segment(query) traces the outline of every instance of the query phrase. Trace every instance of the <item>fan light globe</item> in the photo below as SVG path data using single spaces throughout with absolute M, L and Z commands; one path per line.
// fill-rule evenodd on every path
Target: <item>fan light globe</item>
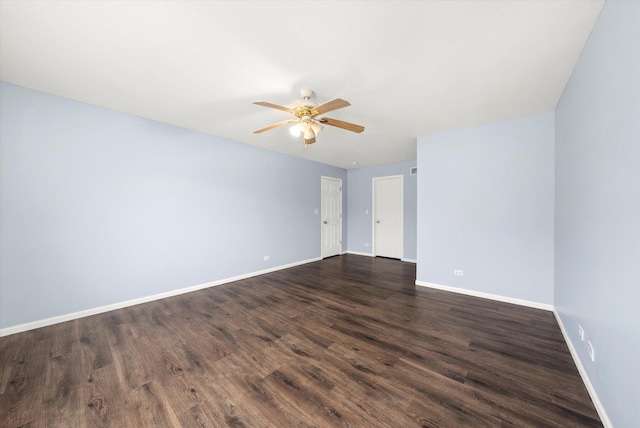
M 320 134 L 322 131 L 324 127 L 315 121 L 311 123 L 311 127 L 313 131 L 316 136 Z
M 304 134 L 304 138 L 308 140 L 309 139 L 311 139 L 315 137 L 313 130 L 309 127 L 309 128 L 305 130 Z
M 293 126 L 289 130 L 292 136 L 297 137 L 299 137 L 302 132 L 301 125 L 298 123 Z

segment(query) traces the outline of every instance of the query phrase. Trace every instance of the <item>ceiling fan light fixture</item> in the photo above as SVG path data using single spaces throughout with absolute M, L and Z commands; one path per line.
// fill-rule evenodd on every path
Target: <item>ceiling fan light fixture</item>
M 311 139 L 315 137 L 315 135 L 312 128 L 310 127 L 308 127 L 304 132 L 304 134 L 303 135 L 305 140 L 307 140 Z
M 314 121 L 315 122 L 312 122 L 310 126 L 316 136 L 320 134 L 322 131 L 324 127 L 318 123 Z
M 303 132 L 302 127 L 300 123 L 297 123 L 289 129 L 290 132 L 292 136 L 297 137 L 299 137 L 302 133 Z

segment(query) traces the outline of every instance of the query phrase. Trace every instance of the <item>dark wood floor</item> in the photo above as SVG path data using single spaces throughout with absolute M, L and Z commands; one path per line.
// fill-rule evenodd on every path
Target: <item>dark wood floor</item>
M 185 426 L 190 427 L 237 427 L 350 426 L 357 427 L 602 426 L 551 312 L 490 301 L 414 286 L 415 265 L 398 261 L 345 255 L 213 288 L 0 338 L 0 426 L 5 427 L 107 427 Z

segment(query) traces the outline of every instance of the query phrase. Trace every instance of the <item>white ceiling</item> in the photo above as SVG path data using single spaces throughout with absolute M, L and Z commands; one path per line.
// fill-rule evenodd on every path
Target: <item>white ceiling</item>
M 601 0 L 459 1 L 11 1 L 0 1 L 0 79 L 7 82 L 343 168 L 351 168 L 416 159 L 415 137 L 554 110 L 602 6 Z M 251 104 L 259 100 L 287 106 L 297 99 L 301 88 L 314 89 L 319 104 L 338 97 L 351 101 L 352 106 L 325 115 L 367 127 L 361 135 L 328 126 L 308 150 L 283 127 L 257 135 L 251 131 L 288 118 L 285 113 Z

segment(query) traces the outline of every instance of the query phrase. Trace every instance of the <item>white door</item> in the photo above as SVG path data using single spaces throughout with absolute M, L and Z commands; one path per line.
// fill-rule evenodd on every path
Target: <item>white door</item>
M 321 205 L 322 255 L 323 258 L 341 254 L 342 250 L 342 180 L 328 177 L 321 177 Z
M 391 176 L 387 177 L 373 178 L 373 203 L 374 213 L 373 217 L 374 255 L 401 259 L 403 255 L 403 176 Z

